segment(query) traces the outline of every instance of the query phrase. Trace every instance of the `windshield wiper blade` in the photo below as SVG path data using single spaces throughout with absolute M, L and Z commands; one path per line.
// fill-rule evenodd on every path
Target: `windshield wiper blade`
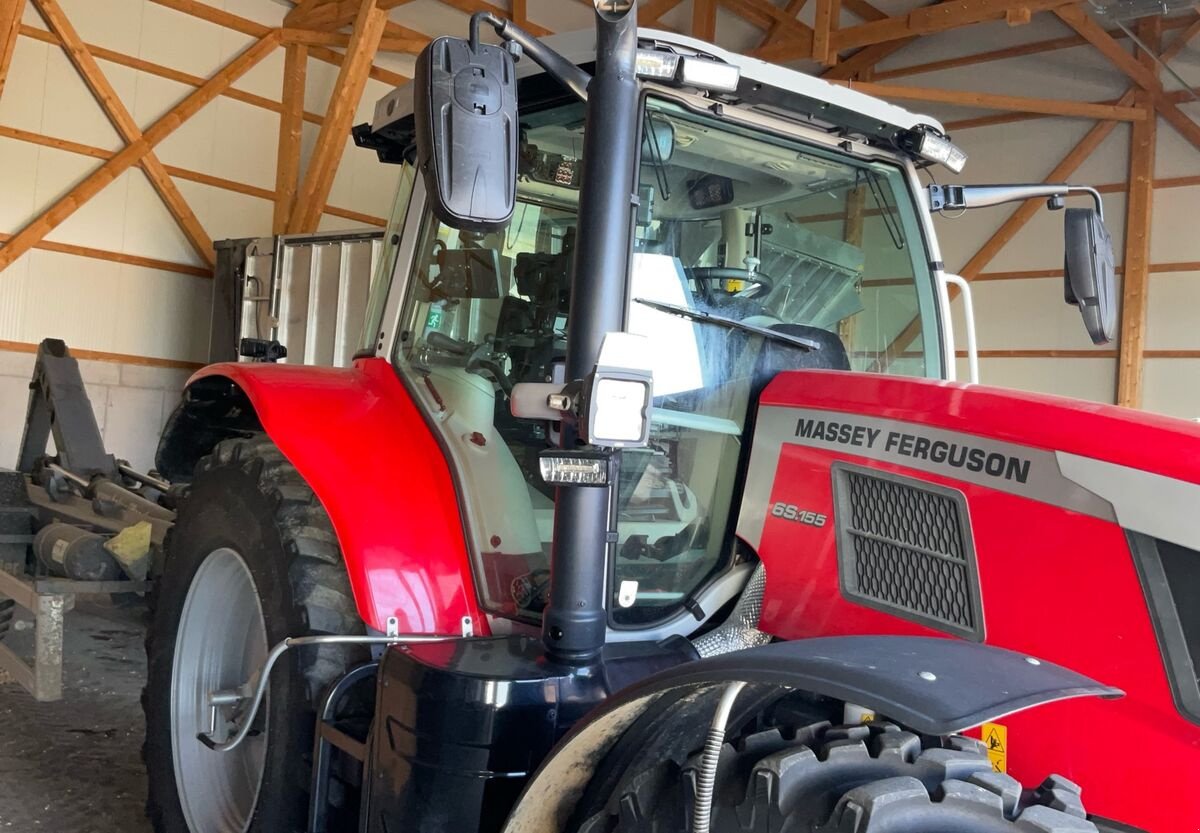
M 808 351 L 821 350 L 821 345 L 816 341 L 760 326 L 746 323 L 735 319 L 703 311 L 642 298 L 635 298 L 634 301 L 661 312 L 675 315 L 704 323 L 708 323 L 760 336 L 767 339 L 782 342 Z

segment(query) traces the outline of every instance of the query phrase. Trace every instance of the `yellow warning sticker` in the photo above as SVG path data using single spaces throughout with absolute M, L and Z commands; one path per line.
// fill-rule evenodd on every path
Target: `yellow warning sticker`
M 987 754 L 992 767 L 993 771 L 1003 773 L 1007 772 L 1007 727 L 997 723 L 984 723 L 981 728 L 981 736 L 987 748 Z

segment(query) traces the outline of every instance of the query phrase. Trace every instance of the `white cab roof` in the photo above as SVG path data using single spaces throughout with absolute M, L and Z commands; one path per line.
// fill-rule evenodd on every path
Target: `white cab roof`
M 743 78 L 862 114 L 870 119 L 908 130 L 923 124 L 944 133 L 941 123 L 932 117 L 912 112 L 846 86 L 830 83 L 811 75 L 725 50 L 704 41 L 667 31 L 639 28 L 638 35 L 640 41 L 653 41 L 689 52 L 703 53 L 739 67 Z M 544 43 L 578 66 L 595 60 L 596 38 L 594 28 L 552 35 L 543 39 Z M 377 103 L 372 128 L 376 130 L 411 113 L 413 108 L 411 83 L 398 88 Z M 518 63 L 518 76 L 532 75 L 544 71 L 529 58 Z

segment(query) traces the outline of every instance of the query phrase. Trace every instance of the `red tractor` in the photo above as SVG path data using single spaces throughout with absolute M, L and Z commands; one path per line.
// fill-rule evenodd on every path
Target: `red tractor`
M 935 121 L 825 82 L 669 33 L 636 29 L 635 4 L 597 0 L 596 34 L 542 41 L 487 13 L 474 17 L 470 39 L 437 38 L 420 58 L 415 82 L 388 95 L 355 139 L 404 172 L 357 360 L 345 370 L 258 363 L 208 366 L 192 380 L 158 450 L 158 470 L 186 486 L 154 580 L 146 711 L 151 816 L 159 833 L 323 831 L 837 831 L 843 833 L 1189 830 L 1200 829 L 1200 619 L 1189 599 L 1200 584 L 1200 431 L 1194 425 L 1116 408 L 957 383 L 946 275 L 930 212 L 1044 197 L 1053 209 L 1086 190 L 1065 185 L 921 187 L 917 171 L 936 162 L 958 172 L 966 159 Z M 1065 209 L 1066 292 L 1098 344 L 1113 335 L 1113 252 L 1097 206 Z M 496 30 L 502 45 L 480 43 L 482 27 Z

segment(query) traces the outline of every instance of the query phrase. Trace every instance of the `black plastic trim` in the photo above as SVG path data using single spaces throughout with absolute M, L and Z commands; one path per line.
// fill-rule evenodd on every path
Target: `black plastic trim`
M 1161 561 L 1157 539 L 1144 534 L 1126 530 L 1127 539 L 1145 595 L 1148 611 L 1154 626 L 1165 671 L 1169 680 L 1174 701 L 1181 715 L 1192 722 L 1200 724 L 1200 682 L 1179 616 L 1176 601 Z
M 986 631 L 977 562 L 966 496 L 959 490 L 878 469 L 836 461 L 831 467 L 835 511 L 834 520 L 836 533 L 839 588 L 843 597 L 852 602 L 962 638 L 983 643 Z M 967 575 L 967 586 L 973 626 L 967 627 L 867 595 L 858 588 L 851 570 L 850 558 L 856 551 L 850 536 L 853 531 L 849 524 L 851 514 L 846 477 L 851 474 L 877 479 L 949 499 L 955 504 Z
M 736 680 L 786 686 L 869 708 L 918 732 L 933 735 L 950 735 L 1035 705 L 1084 696 L 1121 697 L 1124 692 L 1047 661 L 997 647 L 940 637 L 878 636 L 844 636 L 779 642 L 681 665 L 655 675 L 622 691 L 583 723 L 592 722 L 634 700 L 684 686 L 720 684 Z

